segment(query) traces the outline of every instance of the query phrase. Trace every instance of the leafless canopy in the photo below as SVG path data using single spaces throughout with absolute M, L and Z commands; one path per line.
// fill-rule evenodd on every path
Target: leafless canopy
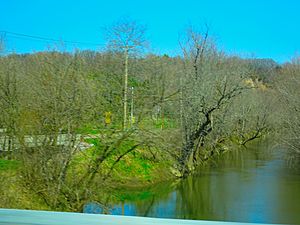
M 135 52 L 140 52 L 143 48 L 147 46 L 148 44 L 145 37 L 146 28 L 147 27 L 129 18 L 121 18 L 116 22 L 109 27 L 105 27 L 105 38 L 107 41 L 107 45 L 108 49 L 115 51 L 122 51 L 120 52 L 127 51 L 132 53 Z

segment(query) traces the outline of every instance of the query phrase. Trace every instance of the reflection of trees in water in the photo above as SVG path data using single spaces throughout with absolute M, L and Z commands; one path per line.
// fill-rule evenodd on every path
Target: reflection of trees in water
M 291 150 L 288 153 L 287 158 L 287 162 L 289 167 L 292 168 L 293 168 L 299 171 L 300 173 L 300 155 L 299 153 L 295 153 L 295 151 Z
M 138 215 L 145 216 L 149 216 L 150 213 L 152 208 L 153 208 L 153 206 L 155 202 L 155 197 L 154 194 L 151 198 L 151 199 L 148 200 L 139 205 L 138 203 L 137 206 Z
M 240 207 L 244 206 L 243 200 L 248 199 L 248 193 L 243 193 L 243 191 L 251 191 L 249 187 L 253 184 L 256 174 L 249 172 L 244 172 L 263 166 L 273 157 L 267 149 L 267 145 L 258 143 L 246 149 L 238 149 L 220 156 L 214 158 L 214 163 L 200 168 L 195 176 L 186 179 L 178 185 L 177 194 L 176 211 L 177 217 L 189 219 L 225 220 L 229 218 L 233 221 L 244 216 L 245 218 L 247 213 L 241 216 Z
M 213 211 L 212 208 L 211 190 L 209 182 L 209 177 L 206 177 L 206 179 L 193 179 L 192 177 L 188 177 L 178 186 L 178 190 L 176 206 L 176 213 L 179 217 L 187 219 L 201 219 L 205 218 L 208 219 L 206 215 L 209 215 Z
M 290 169 L 286 167 L 277 148 L 273 152 L 268 150 L 274 146 L 271 146 L 267 143 L 258 143 L 245 149 L 233 151 L 215 158 L 215 163 L 199 168 L 198 173 L 194 176 L 181 181 L 174 187 L 169 183 L 159 185 L 147 190 L 152 193 L 147 198 L 125 203 L 132 205 L 133 215 L 144 216 L 210 220 L 213 220 L 277 223 L 293 223 L 300 224 L 300 205 L 297 200 L 300 199 L 300 189 L 299 172 Z
M 281 182 L 277 182 L 278 196 L 278 204 L 276 204 L 277 209 L 279 213 L 276 214 L 276 221 L 277 223 L 288 224 L 300 224 L 300 205 L 299 201 L 300 197 L 300 181 L 299 166 L 297 171 L 290 171 L 290 173 L 286 173 L 284 178 L 281 178 Z
M 237 160 L 229 164 L 236 167 L 228 170 L 228 166 L 213 168 L 207 167 L 202 170 L 202 175 L 199 174 L 193 177 L 189 177 L 178 184 L 175 191 L 169 189 L 169 194 L 163 191 L 165 187 L 161 187 L 155 190 L 155 194 L 149 198 L 142 201 L 137 201 L 133 203 L 136 210 L 136 215 L 156 217 L 168 217 L 190 219 L 215 220 L 235 221 L 254 222 L 285 223 L 299 224 L 300 220 L 299 213 L 300 209 L 300 205 L 296 199 L 300 199 L 300 188 L 299 173 L 292 173 L 284 164 L 270 158 L 270 155 L 249 154 L 244 151 L 229 157 L 227 159 Z M 261 162 L 261 156 L 272 159 L 265 161 L 265 165 L 257 167 L 255 160 L 256 158 Z M 237 164 L 241 157 L 244 162 Z
M 174 213 L 171 206 L 172 204 L 172 196 L 174 188 L 174 184 L 169 182 L 166 183 L 157 185 L 147 190 L 148 194 L 150 192 L 149 197 L 141 200 L 137 200 L 133 202 L 127 202 L 127 204 L 133 204 L 135 209 L 135 210 L 134 214 L 138 216 L 161 217 L 173 217 Z
M 135 201 L 134 203 L 127 203 L 129 204 L 133 204 L 136 211 L 134 213 L 135 215 L 140 216 L 151 216 L 151 210 L 155 207 L 153 207 L 155 204 L 155 197 L 154 195 L 152 196 L 146 200 Z M 125 213 L 121 214 L 124 215 L 124 214 Z
M 226 153 L 225 154 L 217 155 L 212 159 L 213 163 L 209 163 L 206 167 L 208 167 L 211 169 L 233 168 L 238 169 L 255 168 L 263 165 L 267 161 L 273 159 L 273 151 L 276 151 L 272 147 L 271 143 L 267 141 L 260 142 L 254 142 L 251 146 L 245 147 L 241 147 L 233 149 Z M 200 167 L 200 171 L 204 170 Z

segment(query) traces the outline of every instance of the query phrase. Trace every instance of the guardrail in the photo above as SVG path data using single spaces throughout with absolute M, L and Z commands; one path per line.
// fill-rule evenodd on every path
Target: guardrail
M 84 150 L 94 145 L 90 144 L 89 144 L 85 142 L 81 141 L 82 137 L 83 136 L 79 134 L 74 137 L 74 136 L 66 134 L 60 134 L 56 137 L 55 142 L 56 140 L 56 145 L 60 146 L 65 145 L 71 145 L 79 149 L 80 150 Z M 4 156 L 9 154 L 13 151 L 18 150 L 16 149 L 20 148 L 20 144 L 17 138 L 9 138 L 8 136 L 2 135 L 2 137 L 0 133 L 0 156 L 2 155 Z M 23 144 L 27 147 L 36 147 L 43 146 L 44 142 L 46 141 L 50 142 L 53 141 L 49 136 L 43 135 L 39 135 L 31 136 L 27 135 L 23 137 Z
M 4 209 L 0 209 L 0 225 L 33 225 L 31 224 L 38 225 L 227 225 L 231 224 L 236 225 L 250 225 L 250 223 L 226 222 L 194 220 L 170 219 L 149 218 L 145 217 L 121 216 L 94 214 L 72 213 L 45 211 L 21 210 Z

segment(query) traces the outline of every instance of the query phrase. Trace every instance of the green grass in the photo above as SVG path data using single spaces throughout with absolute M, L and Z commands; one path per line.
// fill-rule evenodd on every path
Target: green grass
M 15 170 L 20 166 L 20 162 L 15 160 L 10 160 L 0 159 L 0 171 L 10 171 Z
M 122 186 L 134 187 L 141 186 L 146 186 L 168 178 L 167 176 L 169 169 L 170 162 L 165 159 L 158 161 L 157 157 L 160 158 L 162 153 L 157 153 L 155 159 L 144 146 L 140 146 L 132 152 L 123 157 L 115 166 L 114 164 L 119 156 L 137 144 L 136 136 L 131 136 L 131 137 L 122 141 L 120 145 L 116 146 L 113 153 L 104 160 L 99 169 L 104 174 L 109 172 L 111 176 L 109 181 L 115 184 L 119 184 Z M 103 154 L 103 150 L 105 149 L 107 144 L 109 145 L 117 142 L 120 137 L 112 132 L 111 130 L 101 130 L 101 137 L 86 137 L 84 141 L 93 145 L 93 147 L 85 150 L 84 154 L 80 153 L 73 158 L 71 165 L 72 170 L 79 175 L 84 174 L 88 164 L 92 163 L 92 160 L 97 158 Z M 86 127 L 85 132 L 90 133 L 94 129 L 91 127 Z M 153 130 L 158 129 L 154 127 L 153 123 L 149 122 Z M 110 144 L 108 140 L 103 140 L 102 138 L 112 139 Z M 174 126 L 173 121 L 169 121 L 171 126 Z M 109 171 L 113 165 L 113 171 Z M 166 119 L 165 122 L 169 120 Z
M 120 177 L 128 178 L 133 177 L 131 178 L 136 178 L 140 180 L 145 182 L 150 181 L 154 178 L 152 174 L 153 170 L 156 166 L 154 163 L 149 160 L 145 159 L 143 159 L 142 155 L 136 153 L 135 155 L 131 154 L 128 155 L 124 160 L 120 161 L 116 167 L 115 168 L 116 172 L 118 173 Z
M 171 129 L 178 128 L 178 124 L 177 123 L 174 119 L 166 117 L 162 120 L 160 117 L 156 119 L 158 120 L 154 120 L 150 118 L 145 118 L 142 122 L 141 120 L 140 126 L 149 128 L 150 129 L 162 129 L 163 126 L 163 129 Z
M 83 134 L 97 134 L 99 133 L 99 129 L 98 129 L 91 125 L 87 125 L 83 126 L 77 130 L 78 133 Z
M 112 174 L 113 179 L 115 182 L 119 182 L 123 184 L 129 183 L 136 184 L 144 184 L 155 183 L 159 175 L 158 174 L 159 169 L 164 162 L 159 163 L 152 158 L 154 157 L 141 146 L 133 152 L 129 153 L 120 160 L 114 167 Z M 98 138 L 86 138 L 85 141 L 94 145 L 94 146 L 89 149 L 85 150 L 84 154 L 79 154 L 74 157 L 71 167 L 80 174 L 85 170 L 85 166 L 89 163 L 90 159 L 94 159 L 102 154 L 103 148 L 105 148 L 105 144 Z M 132 139 L 129 140 L 124 140 L 118 147 L 112 155 L 105 159 L 101 167 L 101 169 L 104 173 L 109 171 L 111 167 L 114 163 L 118 156 L 125 152 L 137 143 Z

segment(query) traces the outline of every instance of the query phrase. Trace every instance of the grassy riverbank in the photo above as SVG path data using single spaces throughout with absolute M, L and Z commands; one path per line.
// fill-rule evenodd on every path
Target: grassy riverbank
M 144 199 L 153 197 L 156 188 L 163 188 L 164 183 L 174 182 L 177 179 L 172 170 L 174 161 L 165 153 L 161 151 L 150 152 L 142 148 L 137 148 L 134 152 L 130 152 L 119 161 L 112 169 L 105 181 L 101 182 L 101 175 L 107 174 L 116 160 L 116 156 L 112 155 L 101 167 L 101 173 L 96 177 L 101 183 L 100 191 L 93 190 L 96 195 L 101 195 L 105 196 L 105 201 L 118 202 L 128 200 Z M 7 208 L 37 209 L 50 210 L 54 210 L 45 203 L 38 194 L 26 189 L 26 185 L 22 176 L 23 165 L 18 160 L 10 160 L 0 159 L 0 180 L 1 184 L 0 191 L 0 207 Z M 89 139 L 88 142 L 94 144 L 94 146 L 78 153 L 73 159 L 71 163 L 72 171 L 78 174 L 78 177 L 86 172 L 83 168 L 93 158 L 92 154 L 98 146 L 95 139 Z M 230 141 L 219 145 L 214 154 L 221 154 L 226 152 L 237 145 Z M 123 144 L 120 148 L 130 148 L 135 142 L 129 141 Z M 209 163 L 210 156 L 212 149 L 206 149 L 207 159 L 204 163 Z M 99 202 L 103 202 L 103 199 L 99 199 Z M 168 189 L 171 186 L 167 185 Z
M 99 200 L 99 202 L 105 201 L 103 200 L 103 196 L 110 201 L 116 202 L 131 198 L 135 195 L 138 198 L 143 198 L 146 196 L 151 195 L 151 191 L 149 191 L 154 184 L 162 183 L 175 178 L 170 172 L 170 161 L 166 160 L 162 160 L 162 156 L 155 155 L 161 159 L 159 160 L 152 155 L 144 153 L 143 149 L 137 149 L 134 153 L 130 153 L 123 158 L 119 163 L 115 165 L 110 175 L 101 186 L 98 192 L 94 189 L 95 195 L 104 194 Z M 55 210 L 48 206 L 39 195 L 31 190 L 28 190 L 22 178 L 22 170 L 23 165 L 17 160 L 10 160 L 0 159 L 0 180 L 1 184 L 0 191 L 0 207 L 5 208 L 35 209 L 46 210 Z M 75 156 L 71 166 L 80 173 L 84 173 L 86 171 L 81 171 L 83 167 L 82 167 L 90 158 L 89 154 L 95 147 L 90 148 L 92 149 L 86 149 L 84 153 L 80 152 Z M 114 162 L 114 155 L 112 158 L 107 160 L 102 166 L 102 172 L 105 174 L 111 167 Z M 103 177 L 100 175 L 96 177 L 100 182 Z M 144 194 L 140 194 L 140 190 L 144 190 Z M 128 194 L 127 190 L 131 190 L 131 195 Z

